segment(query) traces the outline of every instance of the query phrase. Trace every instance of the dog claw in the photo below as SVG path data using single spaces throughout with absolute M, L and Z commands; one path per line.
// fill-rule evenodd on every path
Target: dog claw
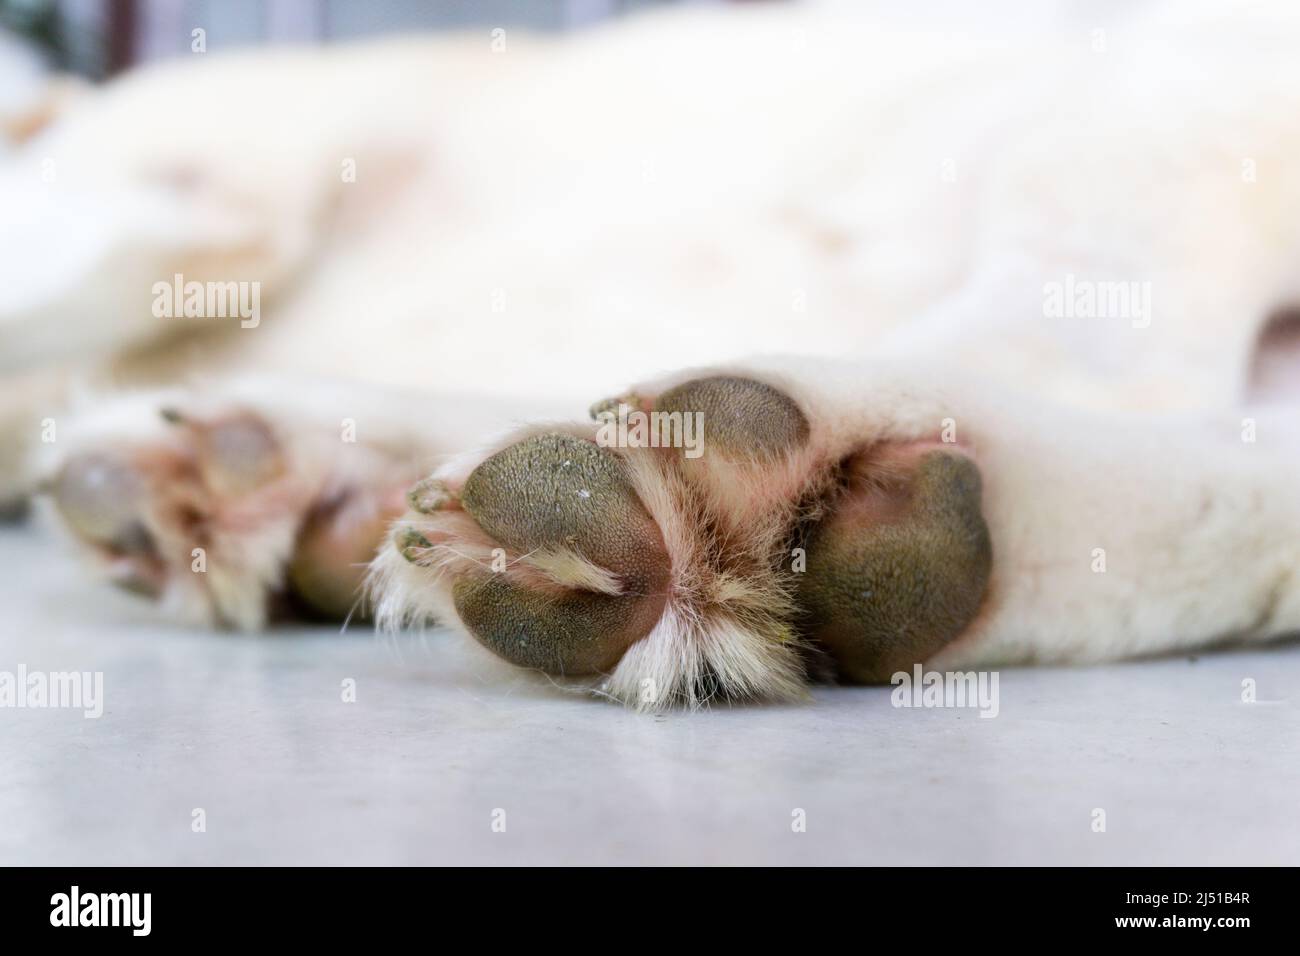
M 617 415 L 620 407 L 624 405 L 632 409 L 640 409 L 642 405 L 642 399 L 634 393 L 629 393 L 624 395 L 607 398 L 592 404 L 589 409 L 590 418 L 594 421 L 600 421 L 603 416 L 611 414 Z
M 413 510 L 422 514 L 431 514 L 445 508 L 455 500 L 455 496 L 443 481 L 432 478 L 425 478 L 415 484 L 407 494 L 407 502 Z
M 398 531 L 396 537 L 396 543 L 399 551 L 406 560 L 416 564 L 433 545 L 424 535 L 412 528 L 403 528 Z

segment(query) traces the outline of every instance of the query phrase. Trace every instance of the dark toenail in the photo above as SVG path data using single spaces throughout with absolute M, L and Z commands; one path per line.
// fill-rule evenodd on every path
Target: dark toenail
M 426 478 L 416 483 L 407 494 L 407 502 L 413 510 L 425 514 L 430 514 L 443 508 L 452 500 L 453 496 L 445 483 L 440 480 L 432 478 Z
M 630 409 L 640 409 L 641 399 L 637 395 L 629 393 L 625 395 L 608 398 L 597 402 L 590 406 L 589 415 L 593 421 L 600 421 L 603 415 L 617 415 L 621 406 L 626 406 Z
M 399 529 L 397 537 L 397 545 L 404 558 L 409 562 L 416 563 L 433 544 L 424 535 L 412 528 Z

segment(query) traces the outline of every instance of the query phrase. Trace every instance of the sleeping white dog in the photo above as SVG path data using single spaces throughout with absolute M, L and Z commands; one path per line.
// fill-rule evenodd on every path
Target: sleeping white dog
M 74 540 L 116 580 L 193 619 L 255 630 L 290 614 L 370 614 L 383 626 L 453 624 L 511 663 L 584 682 L 635 707 L 800 695 L 809 679 L 885 682 L 898 670 L 1106 660 L 1300 632 L 1299 335 L 1289 312 L 1300 276 L 1300 21 L 1284 6 L 1244 6 L 1200 15 L 1185 4 L 1076 34 L 919 35 L 815 9 L 750 9 L 653 16 L 559 40 L 492 33 L 324 50 L 195 55 L 10 119 L 16 144 L 0 173 L 6 294 L 0 308 L 8 496 L 44 486 Z

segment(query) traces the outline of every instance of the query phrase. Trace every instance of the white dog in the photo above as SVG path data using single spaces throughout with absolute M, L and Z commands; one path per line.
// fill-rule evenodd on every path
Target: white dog
M 636 706 L 799 694 L 810 676 L 877 682 L 922 661 L 938 669 L 1042 661 L 1096 661 L 1300 631 L 1300 426 L 1289 387 L 1300 382 L 1297 324 L 1286 317 L 1300 290 L 1300 21 L 1283 6 L 1249 5 L 1200 15 L 1181 5 L 1078 35 L 927 36 L 813 10 L 768 9 L 659 15 L 557 41 L 499 34 L 316 51 L 223 55 L 149 69 L 10 123 L 23 137 L 0 173 L 5 222 L 0 364 L 6 371 L 4 489 L 13 496 L 42 481 L 82 549 L 104 560 L 114 578 L 198 619 L 255 629 L 287 612 L 372 610 L 381 624 L 455 623 L 508 661 L 574 678 Z M 555 424 L 610 393 L 587 424 Z M 365 566 L 376 551 L 367 603 L 358 604 Z

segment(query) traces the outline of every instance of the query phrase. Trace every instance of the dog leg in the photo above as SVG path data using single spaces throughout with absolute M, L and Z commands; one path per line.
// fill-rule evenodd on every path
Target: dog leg
M 458 624 L 492 651 L 518 664 L 584 682 L 634 706 L 697 705 L 713 697 L 796 699 L 808 675 L 831 673 L 850 681 L 882 681 L 916 663 L 971 666 L 1112 659 L 1282 633 L 1300 624 L 1296 571 L 1300 507 L 1282 491 L 1282 476 L 1295 474 L 1295 445 L 1268 423 L 1267 440 L 1243 441 L 1239 423 L 1224 417 L 1149 418 L 1039 406 L 955 370 L 790 360 L 676 376 L 596 407 L 601 424 L 528 429 L 439 472 L 400 521 L 371 569 L 379 620 L 386 627 L 433 618 Z M 671 431 L 697 416 L 704 435 L 699 447 L 647 447 L 636 416 L 656 413 Z

